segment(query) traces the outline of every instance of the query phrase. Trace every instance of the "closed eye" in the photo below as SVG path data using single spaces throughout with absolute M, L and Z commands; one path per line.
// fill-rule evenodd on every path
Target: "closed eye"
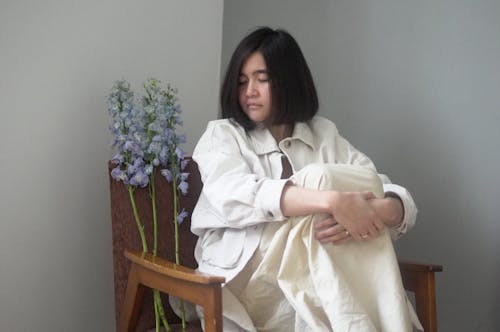
M 246 84 L 248 81 L 249 80 L 245 77 L 240 77 L 238 83 L 240 85 Z

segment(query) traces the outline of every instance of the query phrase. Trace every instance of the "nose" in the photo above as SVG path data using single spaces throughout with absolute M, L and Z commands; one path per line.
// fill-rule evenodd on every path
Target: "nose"
M 258 91 L 257 91 L 255 82 L 253 80 L 249 80 L 251 81 L 248 81 L 245 93 L 247 94 L 245 95 L 249 97 L 256 96 Z

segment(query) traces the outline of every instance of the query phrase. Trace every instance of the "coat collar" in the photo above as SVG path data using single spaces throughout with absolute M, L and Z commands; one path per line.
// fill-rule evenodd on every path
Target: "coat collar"
M 281 151 L 277 143 L 272 135 L 268 129 L 263 126 L 257 126 L 256 128 L 249 131 L 247 133 L 253 145 L 254 151 L 259 155 L 268 154 L 274 152 L 279 152 Z M 283 139 L 283 141 L 292 140 L 298 140 L 309 146 L 313 151 L 315 148 L 314 143 L 313 134 L 309 125 L 305 122 L 297 122 L 294 127 L 292 137 Z

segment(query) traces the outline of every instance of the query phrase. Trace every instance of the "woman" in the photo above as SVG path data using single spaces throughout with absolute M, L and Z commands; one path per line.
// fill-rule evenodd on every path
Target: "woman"
M 317 116 L 318 100 L 311 73 L 295 39 L 285 31 L 266 28 L 256 29 L 242 40 L 233 54 L 223 82 L 221 94 L 222 119 L 210 122 L 195 148 L 193 159 L 198 163 L 204 187 L 192 216 L 192 231 L 199 236 L 195 254 L 200 271 L 227 277 L 223 291 L 224 331 L 319 331 L 326 330 L 345 331 L 410 330 L 412 310 L 408 308 L 388 230 L 395 239 L 415 224 L 416 208 L 410 195 L 404 188 L 390 183 L 386 176 L 377 175 L 372 161 L 340 136 L 333 122 Z

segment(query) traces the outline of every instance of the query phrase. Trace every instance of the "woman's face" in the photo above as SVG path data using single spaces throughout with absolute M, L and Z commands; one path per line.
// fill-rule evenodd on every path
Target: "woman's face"
M 253 122 L 258 123 L 266 121 L 271 116 L 271 100 L 269 80 L 266 63 L 261 53 L 259 52 L 253 52 L 242 65 L 239 80 L 239 102 L 241 107 L 244 112 Z

